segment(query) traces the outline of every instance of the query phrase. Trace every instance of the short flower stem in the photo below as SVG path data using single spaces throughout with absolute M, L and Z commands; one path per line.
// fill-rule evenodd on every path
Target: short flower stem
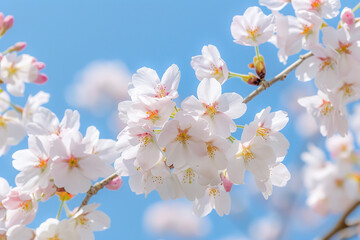
M 62 200 L 60 205 L 58 213 L 56 218 L 59 220 L 61 213 L 64 203 L 64 200 Z
M 255 50 L 257 59 L 261 58 L 260 57 L 259 51 L 259 47 L 257 46 L 255 46 Z
M 353 12 L 354 12 L 360 8 L 360 2 L 353 8 Z
M 65 201 L 64 202 L 63 206 L 67 215 L 67 217 L 71 217 L 71 212 L 68 207 Z
M 160 134 L 162 130 L 163 129 L 156 129 L 154 130 L 155 134 Z
M 240 125 L 235 125 L 238 127 L 236 128 L 240 128 L 244 129 L 244 126 Z
M 246 75 L 236 73 L 230 72 L 229 71 L 228 79 L 233 77 L 237 78 L 241 78 L 243 81 L 247 83 L 247 81 L 245 79 L 249 77 Z

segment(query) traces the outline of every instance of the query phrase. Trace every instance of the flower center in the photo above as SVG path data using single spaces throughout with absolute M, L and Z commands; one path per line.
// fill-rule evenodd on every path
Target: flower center
M 57 234 L 54 236 L 47 239 L 50 240 L 60 240 L 62 239 L 58 238 L 58 234 Z
M 215 153 L 218 149 L 218 148 L 214 146 L 211 142 L 206 142 L 207 151 L 209 158 L 214 158 L 215 154 Z
M 324 116 L 328 115 L 333 109 L 333 107 L 329 101 L 323 100 L 323 102 L 321 106 L 320 104 L 321 111 L 320 109 L 320 113 Z
M 46 170 L 44 169 L 46 169 L 49 158 L 45 159 L 39 158 L 39 162 L 36 166 L 36 167 L 41 169 L 42 172 Z
M 164 180 L 162 176 L 152 176 L 152 182 L 156 184 L 163 184 Z
M 263 139 L 267 140 L 268 137 L 271 131 L 271 129 L 264 128 L 262 127 L 258 127 L 257 130 L 257 136 L 261 136 Z
M 156 93 L 155 97 L 158 98 L 162 98 L 167 96 L 169 94 L 166 91 L 166 87 L 161 84 L 159 84 L 155 89 Z
M 157 120 L 161 119 L 160 118 L 158 114 L 159 111 L 157 110 L 153 111 L 149 110 L 146 112 L 147 116 L 147 117 L 144 119 L 149 120 L 154 124 Z
M 20 204 L 20 206 L 24 211 L 28 212 L 32 210 L 33 209 L 33 205 L 31 200 L 27 200 L 23 202 Z
M 221 193 L 220 192 L 218 189 L 213 188 L 209 188 L 208 190 L 209 194 L 208 192 L 209 196 L 217 197 L 216 196 Z
M 248 29 L 247 27 L 247 31 L 248 35 L 247 38 L 252 40 L 255 41 L 257 40 L 255 39 L 261 35 L 257 32 L 259 31 L 259 27 L 249 27 Z
M 211 67 L 212 71 L 211 75 L 215 76 L 215 77 L 217 80 L 223 76 L 223 71 L 221 65 L 219 68 L 217 67 L 213 64 L 211 64 Z
M 351 97 L 354 93 L 354 89 L 352 87 L 353 84 L 345 83 L 344 84 L 339 90 L 343 92 L 343 97 L 346 98 Z
M 187 141 L 192 137 L 188 135 L 189 128 L 186 129 L 182 130 L 183 129 L 178 129 L 178 136 L 177 134 L 176 141 L 177 141 L 183 144 L 187 144 Z
M 208 105 L 203 103 L 203 105 L 205 108 L 206 109 L 204 115 L 208 115 L 211 119 L 214 119 L 214 117 L 218 112 L 217 107 L 218 103 L 216 102 L 211 105 Z
M 236 155 L 236 159 L 237 158 L 243 157 L 245 162 L 249 162 L 249 161 L 254 159 L 255 158 L 253 154 L 250 149 L 250 147 L 246 147 L 242 146 L 243 148 L 243 150 L 239 153 Z
M 349 47 L 353 44 L 349 43 L 346 43 L 348 44 L 339 41 L 339 48 L 335 50 L 340 54 L 351 54 L 351 50 L 350 52 Z
M 73 156 L 71 156 L 68 160 L 69 168 L 71 169 L 75 167 L 79 167 L 78 163 L 79 159 L 78 159 Z
M 8 75 L 9 77 L 15 74 L 16 74 L 16 73 L 18 70 L 19 69 L 15 67 L 13 63 L 7 70 L 8 71 Z
M 321 10 L 321 4 L 322 6 L 321 0 L 313 0 L 311 3 L 311 10 L 314 10 L 318 12 Z
M 303 24 L 302 25 L 302 32 L 299 34 L 304 35 L 305 35 L 305 39 L 306 38 L 313 33 L 312 29 L 313 29 L 314 24 L 309 25 Z
M 140 142 L 141 142 L 141 146 L 144 147 L 146 146 L 153 141 L 152 137 L 150 133 L 142 133 L 144 134 L 139 134 L 137 135 Z
M 320 71 L 324 71 L 325 69 L 329 69 L 329 68 L 333 69 L 333 59 L 329 57 L 325 57 L 327 58 L 319 58 L 322 62 L 320 67 Z
M 1 116 L 0 117 L 0 126 L 1 128 L 5 128 L 6 124 L 6 120 Z
M 194 171 L 190 168 L 189 167 L 186 171 L 185 169 L 185 174 L 183 175 L 182 182 L 185 184 L 191 184 L 195 182 L 195 175 Z

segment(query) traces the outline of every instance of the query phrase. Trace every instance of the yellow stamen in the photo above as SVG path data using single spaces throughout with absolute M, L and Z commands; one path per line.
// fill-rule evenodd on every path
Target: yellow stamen
M 182 182 L 185 184 L 191 184 L 195 182 L 195 175 L 194 171 L 190 168 L 189 167 L 186 171 L 185 169 L 185 174 L 183 176 Z
M 177 141 L 183 144 L 187 144 L 187 141 L 192 137 L 188 135 L 189 128 L 186 129 L 182 130 L 183 129 L 178 129 L 178 136 L 177 134 L 176 141 Z
M 149 110 L 146 112 L 147 116 L 145 119 L 148 120 L 152 120 L 150 121 L 154 124 L 157 120 L 161 119 L 160 118 L 158 114 L 159 111 L 158 110 L 152 111 L 153 110 Z
M 242 146 L 243 149 L 242 150 L 240 153 L 236 154 L 236 158 L 238 158 L 243 157 L 245 162 L 249 162 L 249 161 L 254 159 L 255 158 L 253 154 L 250 149 L 250 147 L 246 147 Z
M 211 105 L 208 105 L 203 103 L 203 105 L 206 109 L 204 114 L 202 115 L 207 115 L 212 119 L 214 119 L 214 117 L 218 112 L 217 107 L 218 103 L 216 102 Z
M 69 167 L 71 169 L 75 167 L 79 167 L 78 162 L 79 160 L 76 158 L 72 156 L 68 159 Z

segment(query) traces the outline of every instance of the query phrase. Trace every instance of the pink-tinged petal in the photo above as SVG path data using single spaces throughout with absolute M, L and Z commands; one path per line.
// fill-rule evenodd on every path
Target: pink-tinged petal
M 162 157 L 162 154 L 157 145 L 156 147 L 156 143 L 149 143 L 148 145 L 143 147 L 143 146 L 139 148 L 138 155 L 137 153 L 136 159 L 140 166 L 143 170 L 148 170 L 154 166 Z
M 14 159 L 12 163 L 14 168 L 19 171 L 22 171 L 30 167 L 33 167 L 38 161 L 38 157 L 33 154 L 29 149 L 23 149 L 25 150 L 20 150 L 16 152 L 12 155 L 13 160 Z
M 319 70 L 319 65 L 317 64 L 316 57 L 314 56 L 312 56 L 301 63 L 300 66 L 298 66 L 295 72 L 295 74 L 298 79 L 299 80 L 304 82 L 312 80 L 316 75 L 316 74 Z
M 201 81 L 198 87 L 197 92 L 198 97 L 200 101 L 206 104 L 212 104 L 217 101 L 220 98 L 221 94 L 221 85 L 216 79 L 210 78 L 212 79 L 205 79 Z
M 240 117 L 246 112 L 247 108 L 246 104 L 243 103 L 243 99 L 239 94 L 235 93 L 225 93 L 220 97 L 219 102 L 219 110 L 227 115 L 232 119 L 236 119 Z
M 161 80 L 161 82 L 165 87 L 167 92 L 168 91 L 172 90 L 176 91 L 178 87 L 181 75 L 179 69 L 177 65 L 173 64 L 166 70 Z
M 178 121 L 174 119 L 166 123 L 162 130 L 158 140 L 158 142 L 161 147 L 165 147 L 170 143 L 175 141 L 177 134 L 178 136 L 179 123 Z
M 203 217 L 207 215 L 211 212 L 213 208 L 209 199 L 208 194 L 205 194 L 205 196 L 199 199 L 195 199 L 195 200 L 193 203 L 193 210 L 194 214 L 200 217 Z
M 80 116 L 78 111 L 73 111 L 69 109 L 68 108 L 65 112 L 64 116 L 60 124 L 61 128 L 67 128 L 75 130 L 78 130 L 80 126 Z
M 200 115 L 204 113 L 206 110 L 205 108 L 198 99 L 194 96 L 188 96 L 181 104 L 181 108 L 185 111 L 190 112 L 194 112 Z
M 145 67 L 141 67 L 132 77 L 132 82 L 135 88 L 140 88 L 143 92 L 150 93 L 154 92 L 154 90 L 160 82 L 160 80 L 155 70 Z
M 288 123 L 289 119 L 286 112 L 282 111 L 276 111 L 275 113 L 274 111 L 274 116 L 271 123 L 271 129 L 274 131 L 279 131 L 283 129 L 286 125 Z
M 217 114 L 216 114 L 213 120 L 209 119 L 209 126 L 212 128 L 210 128 L 214 134 L 224 138 L 228 138 L 230 136 L 231 132 L 235 132 L 237 128 L 236 125 L 232 119 L 231 121 L 231 118 L 224 114 L 220 112 Z

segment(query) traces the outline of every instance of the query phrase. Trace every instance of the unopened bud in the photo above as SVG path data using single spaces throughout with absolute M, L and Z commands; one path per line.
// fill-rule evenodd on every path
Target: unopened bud
M 3 23 L 3 27 L 5 31 L 9 29 L 13 26 L 14 22 L 14 17 L 10 15 L 9 15 L 5 17 Z
M 117 176 L 117 177 L 113 179 L 108 183 L 107 183 L 105 187 L 110 190 L 117 190 L 122 186 L 123 182 L 120 176 Z
M 259 86 L 261 84 L 262 80 L 258 77 L 251 73 L 250 72 L 247 78 L 246 77 L 246 82 L 251 85 Z
M 19 42 L 15 44 L 14 47 L 14 51 L 22 51 L 26 46 L 27 45 L 26 42 Z
M 355 16 L 352 10 L 353 9 L 351 9 L 347 7 L 345 7 L 342 12 L 341 15 L 341 21 L 349 26 L 349 27 L 353 27 L 355 23 Z
M 226 173 L 221 173 L 220 175 L 222 182 L 224 188 L 226 192 L 230 192 L 232 188 L 233 184 L 229 179 L 227 175 L 226 177 Z
M 32 64 L 36 66 L 38 70 L 40 70 L 44 69 L 46 65 L 44 64 L 46 63 L 40 62 L 35 62 Z
M 254 60 L 255 70 L 260 79 L 264 79 L 266 74 L 266 70 L 264 58 L 260 55 L 259 58 L 255 57 L 254 56 Z
M 37 84 L 42 84 L 46 83 L 48 79 L 47 75 L 40 73 L 39 72 L 37 79 L 33 82 Z

